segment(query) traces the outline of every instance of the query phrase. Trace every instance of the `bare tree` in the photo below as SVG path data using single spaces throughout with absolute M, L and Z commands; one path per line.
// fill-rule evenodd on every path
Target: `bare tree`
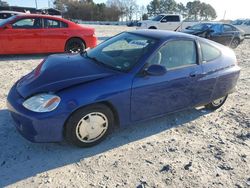
M 0 6 L 4 6 L 2 7 L 6 6 L 9 6 L 9 4 L 5 1 L 0 0 Z

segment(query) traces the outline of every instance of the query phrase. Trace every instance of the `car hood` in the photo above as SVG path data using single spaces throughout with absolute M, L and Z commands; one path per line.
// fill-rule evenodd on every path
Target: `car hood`
M 84 57 L 79 54 L 75 55 L 69 55 L 62 54 L 58 55 L 52 55 L 39 64 L 37 68 L 27 75 L 20 79 L 17 83 L 16 87 L 18 92 L 22 97 L 26 98 L 30 96 L 38 93 L 49 92 L 54 92 L 76 85 L 81 84 L 110 76 L 117 74 L 117 72 L 98 65 L 92 60 Z

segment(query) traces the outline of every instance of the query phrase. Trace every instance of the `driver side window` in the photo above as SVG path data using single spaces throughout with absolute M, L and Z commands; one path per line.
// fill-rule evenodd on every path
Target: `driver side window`
M 37 29 L 42 27 L 41 20 L 40 18 L 24 18 L 26 19 L 21 19 L 17 21 L 13 24 L 12 25 L 13 29 Z
M 188 40 L 179 40 L 175 41 L 171 41 L 167 43 L 162 47 L 150 58 L 149 63 L 150 64 L 159 64 L 166 67 L 166 69 L 173 69 L 190 66 L 198 64 L 197 63 L 197 59 L 196 46 L 194 41 Z

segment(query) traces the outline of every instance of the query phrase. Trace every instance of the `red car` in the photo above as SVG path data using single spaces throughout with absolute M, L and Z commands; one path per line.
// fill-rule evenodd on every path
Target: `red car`
M 95 30 L 92 28 L 82 26 L 74 23 L 65 19 L 60 18 L 52 16 L 44 15 L 39 15 L 25 14 L 23 15 L 19 15 L 13 16 L 7 19 L 0 21 L 0 55 L 7 54 L 23 54 L 44 53 L 67 52 L 72 53 L 76 53 L 82 51 L 86 48 L 90 47 L 91 48 L 95 47 L 97 43 L 97 39 L 95 35 Z

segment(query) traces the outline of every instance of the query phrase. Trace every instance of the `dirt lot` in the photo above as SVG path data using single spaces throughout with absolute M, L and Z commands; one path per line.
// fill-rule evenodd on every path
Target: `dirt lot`
M 6 97 L 10 88 L 16 80 L 36 67 L 46 55 L 18 56 L 10 56 L 0 57 L 0 187 L 6 186 L 11 187 L 142 187 L 238 187 L 250 187 L 250 42 L 248 38 L 236 51 L 239 64 L 242 69 L 237 92 L 229 96 L 227 101 L 222 108 L 213 112 L 202 109 L 195 109 L 177 113 L 142 123 L 132 125 L 128 128 L 118 130 L 102 143 L 95 147 L 84 149 L 80 149 L 65 143 L 34 144 L 22 138 L 16 130 L 6 108 Z M 113 26 L 96 26 L 97 34 L 101 40 L 120 32 L 132 28 Z

